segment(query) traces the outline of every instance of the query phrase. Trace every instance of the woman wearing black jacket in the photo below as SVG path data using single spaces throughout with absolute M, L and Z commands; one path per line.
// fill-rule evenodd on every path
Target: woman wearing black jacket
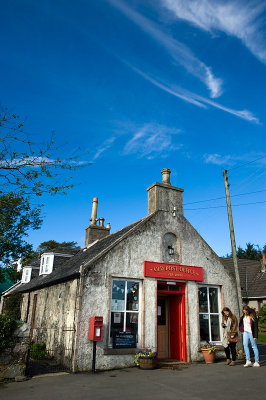
M 253 367 L 260 367 L 259 360 L 259 353 L 257 345 L 258 331 L 258 321 L 255 312 L 247 306 L 243 306 L 243 313 L 241 317 L 239 325 L 239 329 L 243 334 L 243 342 L 246 358 L 246 363 L 243 367 L 248 367 L 252 365 L 250 358 L 249 341 L 251 342 L 251 345 L 254 352 L 255 360 Z

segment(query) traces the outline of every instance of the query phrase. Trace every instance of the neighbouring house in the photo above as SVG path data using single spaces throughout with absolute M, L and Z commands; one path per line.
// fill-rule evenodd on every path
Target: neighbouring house
M 70 258 L 79 251 L 79 248 L 66 248 L 61 247 L 41 253 L 40 259 L 35 258 L 30 264 L 22 267 L 20 263 L 20 271 L 22 268 L 22 273 L 21 280 L 14 284 L 9 284 L 7 289 L 3 291 L 1 295 L 0 306 L 0 314 L 4 313 L 5 309 L 5 303 L 6 299 L 12 295 L 13 293 L 18 292 L 18 288 L 29 282 L 33 279 L 40 276 L 44 276 L 50 273 L 64 263 L 66 259 Z
M 238 259 L 238 266 L 240 279 L 242 298 L 244 303 L 255 309 L 258 312 L 263 305 L 266 304 L 266 263 L 265 254 L 263 254 L 262 260 Z M 221 262 L 234 273 L 234 267 L 232 258 L 220 258 Z
M 157 182 L 148 187 L 148 215 L 110 235 L 110 223 L 105 227 L 103 218 L 97 218 L 97 198 L 93 199 L 91 223 L 86 229 L 85 247 L 70 258 L 65 258 L 57 268 L 52 268 L 47 254 L 42 257 L 40 275 L 17 289 L 23 294 L 22 319 L 31 325 L 31 341 L 44 341 L 50 354 L 74 371 L 91 371 L 93 350 L 93 342 L 89 340 L 89 319 L 94 316 L 103 316 L 103 336 L 97 347 L 97 369 L 107 369 L 125 367 L 133 365 L 134 355 L 138 349 L 150 348 L 158 352 L 158 359 L 172 359 L 186 361 L 199 361 L 203 357 L 198 347 L 207 341 L 221 346 L 221 310 L 225 305 L 237 314 L 236 293 L 234 279 L 231 269 L 226 266 L 183 215 L 183 190 L 170 184 L 170 170 L 165 168 L 162 172 L 162 183 Z

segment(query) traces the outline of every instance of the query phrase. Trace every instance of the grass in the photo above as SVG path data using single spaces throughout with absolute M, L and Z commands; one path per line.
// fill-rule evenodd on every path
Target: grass
M 266 342 L 266 333 L 259 333 L 258 338 L 258 342 Z

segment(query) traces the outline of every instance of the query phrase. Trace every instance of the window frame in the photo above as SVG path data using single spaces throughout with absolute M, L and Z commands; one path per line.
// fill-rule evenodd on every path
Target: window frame
M 32 268 L 30 267 L 24 267 L 23 270 L 22 278 L 21 279 L 22 283 L 27 283 L 29 282 L 31 278 L 31 274 Z
M 49 274 L 53 271 L 54 255 L 55 254 L 43 254 L 41 257 L 40 267 L 40 271 L 39 275 L 45 275 Z
M 111 325 L 112 315 L 111 317 L 112 312 L 119 312 L 123 313 L 123 321 L 124 319 L 123 326 L 123 330 L 125 333 L 126 323 L 126 318 L 127 314 L 138 314 L 138 326 L 137 335 L 136 348 L 140 348 L 141 346 L 141 342 L 142 312 L 142 284 L 143 284 L 142 280 L 131 278 L 126 278 L 114 277 L 111 279 L 110 302 L 109 322 L 108 337 L 108 347 L 109 349 L 113 349 L 113 345 L 111 336 Z M 125 283 L 125 293 L 126 295 L 124 301 L 124 308 L 122 312 L 122 310 L 116 311 L 118 310 L 112 310 L 112 296 L 113 282 L 115 281 L 124 281 Z M 139 295 L 138 306 L 139 304 L 138 310 L 127 310 L 127 282 L 135 282 L 139 284 Z M 125 350 L 127 349 L 126 347 Z
M 199 323 L 199 328 L 200 326 L 200 315 L 208 315 L 209 335 L 210 339 L 212 339 L 211 336 L 211 315 L 218 315 L 219 319 L 219 323 L 218 323 L 221 341 L 216 341 L 210 340 L 210 344 L 211 343 L 215 345 L 218 345 L 222 343 L 222 337 L 221 316 L 221 287 L 218 285 L 205 285 L 199 284 L 198 287 L 198 294 L 197 292 L 198 298 L 198 315 L 199 315 L 198 319 Z M 218 306 L 218 313 L 210 312 L 210 307 L 209 290 L 211 289 L 214 288 L 218 290 L 218 300 L 217 298 Z M 199 296 L 199 292 L 200 288 L 207 288 L 207 297 L 208 303 L 207 301 L 208 308 L 208 312 L 200 312 Z M 207 342 L 205 341 L 201 341 L 200 337 L 200 333 L 199 336 L 200 345 L 201 345 Z

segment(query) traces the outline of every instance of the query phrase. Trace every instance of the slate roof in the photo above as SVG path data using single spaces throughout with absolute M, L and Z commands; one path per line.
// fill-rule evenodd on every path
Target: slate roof
M 124 239 L 130 234 L 152 218 L 156 213 L 156 212 L 148 216 L 131 224 L 124 228 L 94 243 L 87 248 L 80 250 L 77 254 L 70 258 L 65 258 L 65 262 L 61 264 L 59 268 L 54 269 L 52 273 L 48 275 L 41 275 L 33 279 L 21 287 L 16 291 L 22 292 L 26 292 L 35 290 L 79 277 L 80 273 L 80 268 L 83 264 L 89 267 L 89 264 L 97 260 L 105 255 L 110 250 Z
M 238 266 L 240 278 L 242 298 L 251 298 L 266 297 L 266 272 L 261 272 L 262 268 L 261 261 L 256 260 L 242 259 L 238 259 Z M 234 267 L 232 258 L 220 258 L 221 262 L 230 269 L 234 275 Z

